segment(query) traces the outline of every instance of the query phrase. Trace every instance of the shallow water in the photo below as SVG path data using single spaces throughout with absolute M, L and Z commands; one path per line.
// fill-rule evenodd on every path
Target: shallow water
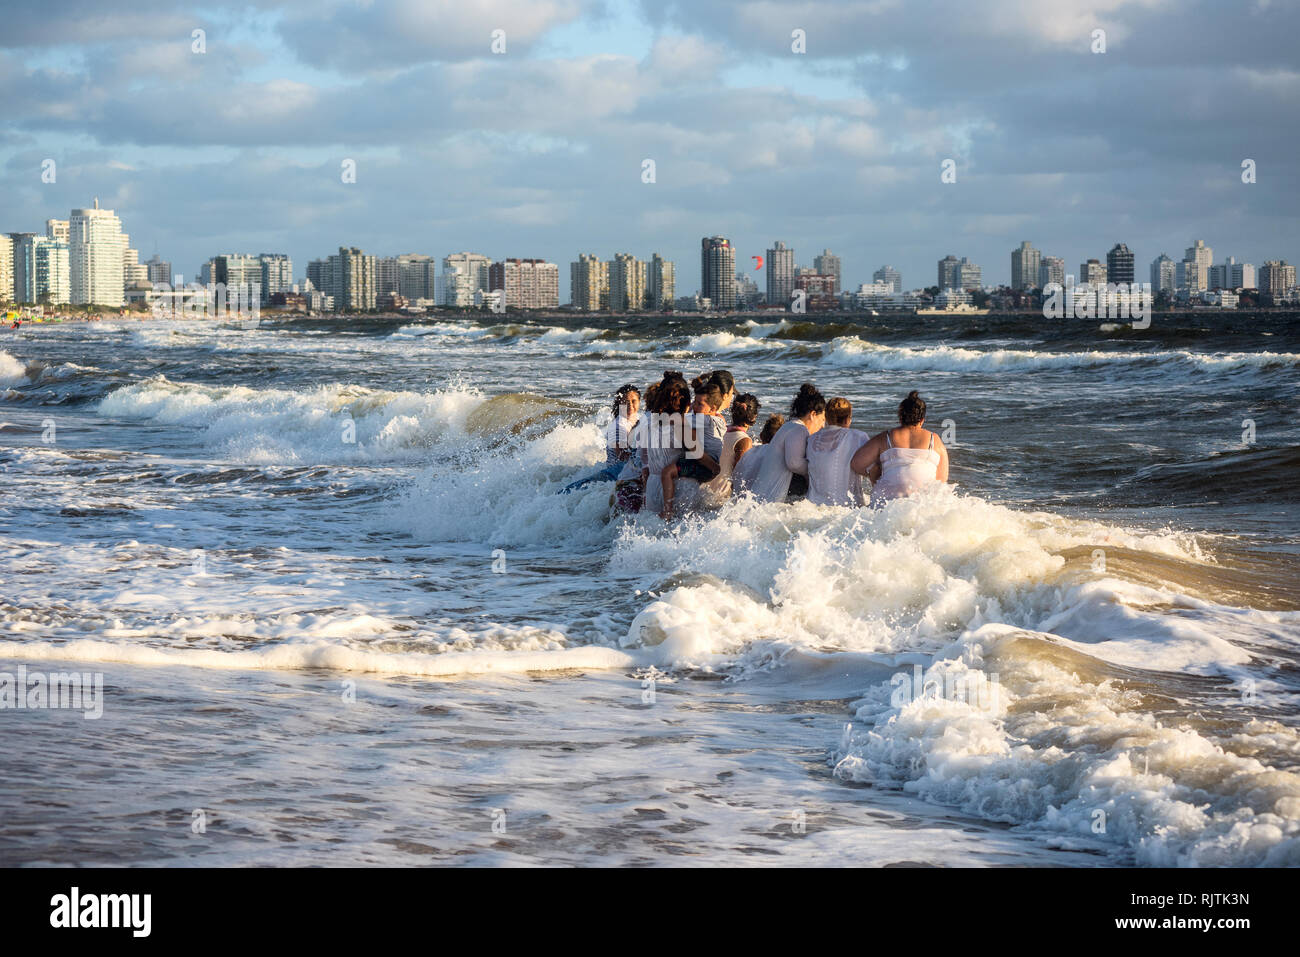
M 9 743 L 0 793 L 0 859 L 7 863 L 368 863 L 1297 864 L 1300 860 L 1297 489 L 1300 320 L 1205 316 L 1161 320 L 1144 333 L 1014 319 L 814 323 L 550 322 L 105 323 L 21 329 L 0 345 L 2 672 L 103 672 L 103 718 L 89 721 L 73 710 L 0 710 Z M 625 382 L 723 366 L 774 411 L 807 379 L 854 402 L 857 428 L 883 428 L 902 393 L 919 387 L 930 402 L 930 426 L 951 430 L 953 490 L 864 512 L 739 503 L 666 529 L 655 519 L 610 523 L 607 484 L 564 497 L 555 493 L 603 458 L 604 395 Z

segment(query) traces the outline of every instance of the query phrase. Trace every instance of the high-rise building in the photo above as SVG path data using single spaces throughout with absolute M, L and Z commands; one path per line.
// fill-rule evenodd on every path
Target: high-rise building
M 15 302 L 33 304 L 62 304 L 70 302 L 69 248 L 67 243 L 33 233 L 16 233 L 9 236 L 13 249 L 13 269 L 12 297 Z
M 48 238 L 36 248 L 36 277 L 37 301 L 49 304 L 65 304 L 71 302 L 69 244 L 62 240 Z
M 396 257 L 398 268 L 398 294 L 413 302 L 418 300 L 437 301 L 437 261 L 435 257 L 417 254 L 403 254 Z
M 1186 248 L 1184 259 L 1178 266 L 1177 284 L 1180 289 L 1185 289 L 1193 293 L 1207 290 L 1209 283 L 1209 274 L 1213 261 L 1212 248 L 1207 246 L 1203 240 L 1194 240 L 1193 246 Z
M 340 247 L 338 254 L 330 257 L 334 281 L 337 291 L 334 295 L 337 309 L 359 311 L 376 310 L 378 299 L 375 280 L 376 268 L 376 258 L 355 247 Z
M 46 222 L 46 237 L 52 239 L 59 240 L 65 243 L 70 243 L 70 220 L 48 219 Z
M 75 304 L 94 304 L 104 306 L 121 306 L 124 302 L 125 283 L 124 264 L 126 244 L 121 222 L 112 210 L 100 209 L 97 197 L 92 208 L 72 210 L 69 222 L 69 256 L 71 301 Z
M 571 263 L 570 269 L 571 289 L 571 303 L 577 309 L 590 312 L 598 312 L 610 308 L 610 265 L 600 259 L 594 254 L 580 254 L 578 261 Z
M 834 295 L 838 296 L 841 291 L 841 258 L 833 253 L 828 249 L 824 249 L 822 253 L 814 258 L 814 269 L 817 274 L 834 276 Z
M 157 283 L 171 284 L 172 274 L 171 262 L 161 260 L 156 253 L 146 264 L 148 282 Z
M 262 262 L 258 257 L 248 254 L 220 254 L 211 260 L 211 283 L 222 284 L 228 289 L 247 289 L 250 295 L 254 287 L 260 288 L 262 281 Z
M 525 309 L 557 308 L 559 304 L 558 285 L 558 265 L 538 259 L 508 259 L 490 264 L 488 283 L 491 291 L 502 290 L 505 305 Z
M 478 288 L 477 282 L 463 266 L 444 266 L 439 279 L 439 289 L 437 299 L 439 305 L 457 308 L 466 308 L 475 305 L 475 295 L 484 292 Z
M 1029 241 L 1022 241 L 1019 247 L 1011 252 L 1011 288 L 1018 290 L 1028 290 L 1038 286 L 1039 270 L 1041 262 L 1041 253 L 1033 247 Z
M 979 290 L 982 286 L 982 268 L 963 256 L 957 269 L 957 279 L 956 288 L 967 290 Z
M 1038 271 L 1038 288 L 1046 290 L 1049 285 L 1054 284 L 1063 288 L 1065 284 L 1065 263 L 1062 257 L 1042 255 L 1040 259 L 1040 263 Z
M 643 263 L 627 253 L 619 253 L 608 264 L 609 310 L 617 312 L 642 310 L 645 305 L 645 268 Z
M 1177 287 L 1177 265 L 1174 260 L 1163 253 L 1150 264 L 1150 281 L 1153 293 L 1157 295 L 1162 292 L 1173 292 Z
M 647 306 L 652 309 L 662 311 L 674 305 L 675 298 L 675 267 L 673 262 L 664 259 L 655 252 L 647 266 Z
M 375 257 L 375 283 L 377 300 L 393 294 L 400 294 L 400 271 L 397 257 Z
M 123 251 L 123 277 L 125 289 L 137 288 L 148 284 L 148 269 L 144 264 L 140 263 L 138 250 L 130 246 L 130 238 L 128 234 L 123 233 L 123 241 L 126 245 Z
M 766 253 L 767 302 L 771 304 L 786 305 L 790 302 L 794 287 L 795 273 L 795 251 L 778 240 Z
M 1134 256 L 1125 243 L 1117 243 L 1107 254 L 1106 269 L 1107 281 L 1116 284 L 1132 284 L 1135 280 Z
M 13 241 L 8 235 L 0 235 L 0 302 L 12 302 L 14 298 L 14 246 Z
M 961 260 L 950 253 L 938 262 L 937 279 L 937 284 L 940 290 L 952 288 L 960 288 L 960 278 Z
M 489 292 L 489 270 L 492 262 L 487 256 L 466 252 L 461 252 L 445 256 L 442 261 L 442 294 L 439 304 L 461 308 L 473 306 L 476 292 Z
M 333 297 L 335 288 L 332 265 L 328 258 L 319 260 L 313 260 L 308 262 L 306 270 L 307 283 L 315 290 L 319 291 L 323 296 Z
M 1107 267 L 1096 259 L 1089 259 L 1080 265 L 1079 278 L 1079 283 L 1098 284 L 1104 285 L 1108 280 Z
M 765 292 L 760 290 L 757 283 L 751 275 L 742 270 L 737 270 L 733 287 L 736 308 L 755 308 L 763 304 L 765 300 Z
M 1194 240 L 1193 246 L 1189 247 L 1185 251 L 1184 260 L 1195 261 L 1204 266 L 1208 269 L 1213 264 L 1213 255 L 1212 248 L 1207 246 L 1203 240 Z
M 701 296 L 710 300 L 711 309 L 732 310 L 736 304 L 735 281 L 735 252 L 730 240 L 720 236 L 702 238 L 701 279 Z
M 900 272 L 890 265 L 884 265 L 873 274 L 873 280 L 878 283 L 883 282 L 890 284 L 894 293 L 902 293 L 902 281 Z
M 1281 295 L 1296 286 L 1296 267 L 1287 263 L 1283 260 L 1266 261 L 1259 269 L 1258 288 L 1260 292 L 1274 296 Z
M 1257 282 L 1256 270 L 1252 263 L 1232 263 L 1227 288 L 1234 289 L 1251 289 L 1256 288 Z
M 1208 276 L 1208 289 L 1212 291 L 1218 291 L 1234 288 L 1230 285 L 1232 278 L 1232 268 L 1235 263 L 1235 257 L 1230 256 L 1221 264 L 1211 265 Z
M 261 300 L 263 304 L 269 303 L 272 295 L 291 292 L 293 285 L 293 268 L 291 258 L 286 254 L 262 253 L 257 257 L 260 265 Z

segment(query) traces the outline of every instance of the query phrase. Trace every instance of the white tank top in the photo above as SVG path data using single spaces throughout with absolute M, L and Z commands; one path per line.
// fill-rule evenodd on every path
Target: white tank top
M 929 447 L 922 449 L 900 448 L 894 447 L 888 431 L 886 437 L 888 447 L 880 456 L 882 475 L 872 488 L 872 499 L 885 500 L 908 496 L 928 484 L 937 481 L 937 468 L 940 462 L 939 453 L 933 449 L 934 433 L 930 433 Z

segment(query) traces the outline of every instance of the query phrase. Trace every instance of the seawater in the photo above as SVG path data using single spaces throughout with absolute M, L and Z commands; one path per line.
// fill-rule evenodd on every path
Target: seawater
M 371 863 L 1293 865 L 1300 862 L 1300 742 L 1296 706 L 1300 597 L 1297 575 L 1300 322 L 1294 315 L 1157 317 L 1145 331 L 1021 317 L 737 322 L 695 319 L 213 322 L 105 322 L 7 330 L 0 352 L 1 673 L 28 667 L 104 674 L 103 719 L 87 723 L 77 711 L 1 709 L 0 863 Z M 770 411 L 784 411 L 803 380 L 854 403 L 854 427 L 878 431 L 910 388 L 928 398 L 931 428 L 951 430 L 952 487 L 871 511 L 740 502 L 666 526 L 653 517 L 611 521 L 608 484 L 557 494 L 603 460 L 602 429 L 615 387 L 653 382 L 666 369 L 726 369 Z

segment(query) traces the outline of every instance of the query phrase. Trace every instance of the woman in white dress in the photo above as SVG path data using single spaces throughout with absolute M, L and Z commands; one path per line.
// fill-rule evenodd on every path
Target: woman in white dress
M 876 435 L 854 455 L 851 465 L 854 472 L 872 479 L 872 504 L 877 505 L 893 499 L 908 496 L 935 482 L 947 482 L 949 463 L 947 450 L 939 436 L 925 429 L 926 404 L 916 391 L 912 391 L 898 406 L 899 427 Z
M 791 417 L 777 433 L 764 457 L 752 487 L 753 494 L 761 501 L 784 502 L 791 493 L 792 480 L 797 476 L 804 477 L 806 491 L 807 461 L 806 454 L 809 437 L 817 433 L 824 425 L 826 404 L 824 397 L 811 383 L 805 383 L 792 403 Z
M 850 468 L 850 462 L 859 449 L 870 441 L 870 436 L 864 432 L 852 429 L 852 406 L 848 399 L 837 397 L 828 401 L 826 409 L 826 426 L 809 439 L 807 448 L 808 476 L 808 501 L 816 505 L 859 506 L 864 504 L 862 478 Z
M 779 430 L 785 423 L 785 418 L 780 412 L 769 415 L 760 433 L 758 443 L 753 445 L 745 452 L 733 469 L 732 476 L 732 487 L 734 495 L 741 495 L 752 491 L 753 483 L 758 474 L 771 442 Z

